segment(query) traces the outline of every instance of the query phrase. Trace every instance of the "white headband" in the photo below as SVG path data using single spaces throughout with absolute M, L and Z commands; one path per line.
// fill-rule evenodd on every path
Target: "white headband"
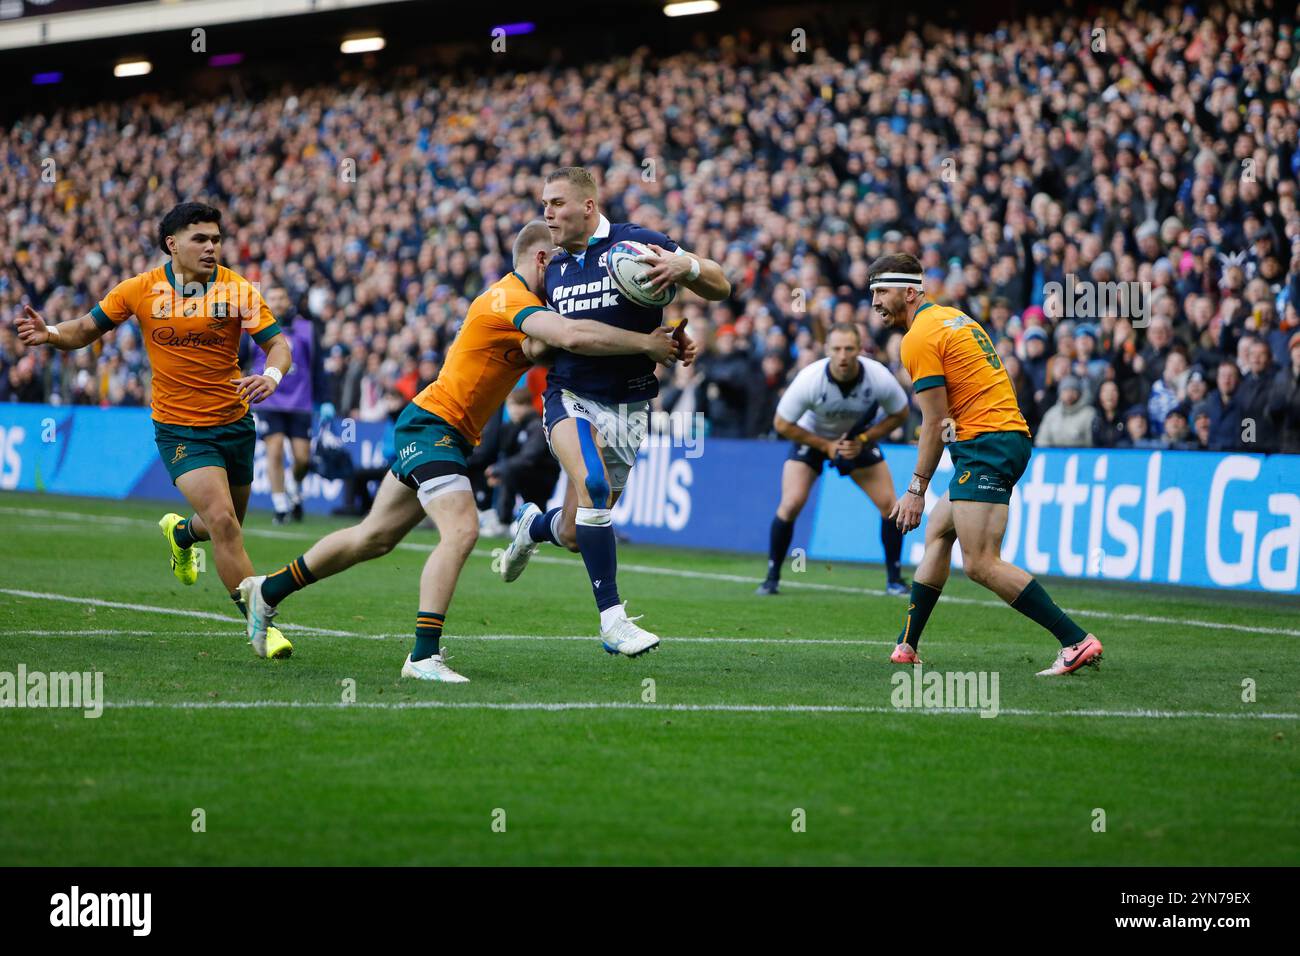
M 923 276 L 919 274 L 914 274 L 891 272 L 878 274 L 869 284 L 869 288 L 873 290 L 877 288 L 914 288 L 921 289 L 923 285 Z

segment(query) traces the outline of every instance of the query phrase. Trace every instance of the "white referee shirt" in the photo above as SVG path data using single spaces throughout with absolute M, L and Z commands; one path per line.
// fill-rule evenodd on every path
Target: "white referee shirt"
M 831 377 L 828 358 L 821 359 L 804 368 L 789 386 L 778 404 L 777 413 L 780 417 L 824 438 L 839 438 L 863 418 L 871 425 L 885 416 L 897 413 L 907 407 L 908 401 L 903 388 L 887 368 L 875 360 L 859 355 L 858 360 L 861 372 L 856 382 L 842 386 Z

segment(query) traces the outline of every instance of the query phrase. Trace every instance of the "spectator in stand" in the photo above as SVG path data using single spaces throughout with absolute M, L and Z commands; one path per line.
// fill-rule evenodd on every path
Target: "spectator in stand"
M 418 374 L 416 386 L 416 395 L 438 378 L 441 367 L 441 356 L 435 350 L 427 350 L 421 355 L 418 367 Z
M 1072 370 L 1084 386 L 1082 401 L 1089 403 L 1093 401 L 1110 365 L 1108 358 L 1097 355 L 1098 341 L 1098 331 L 1096 326 L 1089 324 L 1078 326 L 1075 332 L 1074 344 L 1075 354 Z
M 1269 397 L 1267 413 L 1279 439 L 1279 451 L 1290 454 L 1300 454 L 1300 330 L 1291 335 L 1289 346 L 1289 360 L 1275 375 Z
M 1201 368 L 1197 366 L 1192 368 L 1188 373 L 1184 390 L 1184 398 L 1189 407 L 1194 407 L 1206 399 L 1209 391 L 1205 375 Z
M 1119 388 L 1122 402 L 1127 406 L 1144 403 L 1149 396 L 1149 389 L 1144 373 L 1145 361 L 1138 349 L 1136 337 L 1128 337 L 1111 358 L 1113 379 Z
M 357 401 L 357 406 L 352 413 L 362 421 L 371 422 L 381 421 L 387 416 L 387 407 L 385 401 L 385 381 L 393 381 L 391 373 L 385 366 L 383 355 L 378 351 L 369 353 L 366 359 L 366 372 L 360 379 Z M 396 382 L 393 382 L 392 388 L 397 388 Z
M 1194 406 L 1192 412 L 1192 436 L 1196 443 L 1197 450 L 1204 451 L 1212 451 L 1213 430 L 1213 416 L 1208 401 Z
M 394 388 L 409 401 L 420 391 L 420 378 L 419 363 L 413 356 L 406 356 L 402 362 L 401 373 L 393 384 Z
M 1170 450 L 1199 450 L 1199 445 L 1190 432 L 1187 408 L 1180 403 L 1167 411 L 1162 430 L 1161 447 Z
M 1023 364 L 1025 374 L 1031 385 L 1036 401 L 1046 388 L 1046 377 L 1049 357 L 1046 350 L 1048 336 L 1040 326 L 1032 326 L 1024 332 L 1023 341 L 1024 355 Z
M 735 326 L 729 324 L 719 327 L 714 338 L 713 350 L 700 362 L 707 416 L 712 428 L 711 435 L 715 437 L 746 437 L 756 432 L 756 423 L 750 421 L 750 409 L 755 407 L 752 398 L 756 382 L 753 366 L 748 350 L 738 347 Z
M 1154 449 L 1162 448 L 1161 442 L 1149 436 L 1147 411 L 1144 406 L 1136 405 L 1129 408 L 1125 413 L 1125 435 L 1116 442 L 1116 448 Z
M 1125 421 L 1120 409 L 1120 391 L 1114 381 L 1107 381 L 1102 383 L 1098 392 L 1096 411 L 1092 424 L 1092 446 L 1102 448 L 1116 447 L 1117 443 L 1126 435 Z
M 1171 350 L 1165 358 L 1164 368 L 1161 378 L 1154 383 L 1147 403 L 1150 431 L 1153 436 L 1160 436 L 1163 432 L 1164 421 L 1169 410 L 1177 406 L 1183 399 L 1183 385 L 1186 377 L 1188 364 L 1185 356 L 1181 351 Z
M 1230 451 L 1253 450 L 1244 446 L 1243 437 L 1246 427 L 1243 421 L 1249 417 L 1243 394 L 1240 388 L 1241 376 L 1235 361 L 1225 359 L 1218 367 L 1216 379 L 1217 389 L 1207 400 L 1207 407 L 1212 417 L 1210 447 L 1216 451 Z
M 1038 430 L 1036 444 L 1041 447 L 1089 447 L 1092 442 L 1092 428 L 1096 413 L 1093 407 L 1082 400 L 1082 385 L 1077 376 L 1068 375 L 1061 381 L 1058 391 L 1058 401 L 1045 414 Z
M 1272 363 L 1279 366 L 1287 363 L 1288 335 L 1279 327 L 1276 303 L 1274 298 L 1262 297 L 1253 307 L 1252 323 L 1254 335 L 1267 345 L 1271 352 Z M 1263 296 L 1268 296 L 1270 291 L 1266 284 L 1262 290 Z
M 1036 393 L 1036 403 L 1041 428 L 1041 419 L 1045 417 L 1048 410 L 1057 404 L 1059 397 L 1060 383 L 1070 375 L 1071 362 L 1069 356 L 1061 354 L 1055 354 L 1049 363 L 1046 379 L 1046 388 L 1040 393 Z
M 1276 434 L 1268 410 L 1271 390 L 1275 379 L 1277 370 L 1272 361 L 1272 351 L 1266 342 L 1253 336 L 1246 351 L 1246 369 L 1240 387 L 1245 418 L 1254 423 L 1254 439 L 1250 450 L 1266 453 L 1276 452 L 1277 448 Z
M 1173 332 L 1170 320 L 1162 315 L 1151 319 L 1147 332 L 1147 344 L 1141 353 L 1142 359 L 1141 373 L 1150 386 L 1160 379 L 1163 374 L 1165 360 L 1173 347 Z
M 759 433 L 763 438 L 775 434 L 771 426 L 780 397 L 786 384 L 786 376 L 785 365 L 780 355 L 768 351 L 761 360 L 762 380 L 758 410 L 758 419 L 760 423 L 766 422 L 768 426 L 760 428 Z

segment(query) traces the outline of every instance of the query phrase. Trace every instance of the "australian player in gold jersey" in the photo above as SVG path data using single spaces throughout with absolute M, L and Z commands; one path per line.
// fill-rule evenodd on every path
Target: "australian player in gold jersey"
M 489 418 L 499 411 L 507 395 L 547 346 L 587 355 L 637 354 L 665 364 L 677 356 L 679 347 L 666 327 L 639 334 L 596 321 L 568 319 L 544 306 L 546 266 L 554 252 L 550 229 L 540 219 L 525 226 L 514 241 L 513 271 L 491 285 L 473 301 L 437 379 L 411 401 L 396 422 L 394 441 L 398 459 L 383 481 L 368 515 L 359 525 L 331 533 L 293 561 L 270 575 L 249 578 L 239 586 L 249 606 L 249 636 L 258 648 L 279 604 L 294 592 L 363 561 L 386 555 L 428 514 L 439 529 L 439 542 L 427 559 L 420 580 L 414 646 L 400 670 L 403 677 L 451 683 L 468 681 L 445 664 L 440 645 L 445 618 L 461 569 L 478 539 L 478 514 L 467 473 L 467 460 Z
M 169 546 L 173 573 L 184 585 L 194 584 L 199 573 L 192 546 L 197 541 L 211 540 L 217 574 L 242 613 L 247 611 L 237 591 L 240 581 L 254 572 L 244 547 L 241 530 L 251 490 L 256 431 L 249 405 L 271 396 L 292 362 L 291 348 L 262 297 L 244 277 L 219 264 L 222 236 L 220 211 L 202 203 L 186 202 L 173 207 L 160 222 L 157 243 L 169 261 L 117 284 L 86 316 L 49 327 L 30 305 L 16 323 L 21 341 L 30 346 L 46 344 L 67 352 L 84 348 L 131 317 L 138 321 L 152 370 L 152 416 L 157 447 L 172 481 L 194 509 L 190 519 L 170 512 L 158 524 Z M 241 376 L 237 348 L 245 331 L 267 354 L 265 374 Z M 293 649 L 276 628 L 259 651 L 259 656 L 287 657 Z
M 1032 575 L 1000 558 L 1012 489 L 1026 469 L 1032 450 L 1028 427 L 1019 410 L 1013 387 L 994 346 L 978 322 L 956 309 L 925 301 L 921 263 L 908 253 L 879 258 L 869 269 L 873 306 L 890 326 L 905 331 L 900 351 L 923 416 L 915 471 L 906 494 L 898 500 L 891 515 L 904 535 L 919 526 L 924 511 L 926 489 L 941 457 L 946 439 L 954 470 L 953 482 L 932 509 L 927 527 L 924 556 L 915 573 L 908 611 L 891 661 L 918 664 L 917 647 L 923 630 L 947 580 L 954 542 L 961 542 L 965 574 L 1053 634 L 1061 646 L 1055 661 L 1040 676 L 1062 675 L 1100 661 L 1103 648 L 1096 636 L 1086 632 L 1058 607 Z

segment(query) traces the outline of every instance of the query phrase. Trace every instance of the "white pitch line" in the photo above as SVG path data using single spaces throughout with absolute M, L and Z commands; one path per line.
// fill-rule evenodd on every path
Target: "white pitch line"
M 80 637 L 85 636 L 143 636 L 166 637 L 211 637 L 228 638 L 241 635 L 242 630 L 236 629 L 222 631 L 169 631 L 126 629 L 98 629 L 66 630 L 34 629 L 14 630 L 0 629 L 0 636 Z M 323 632 L 307 627 L 295 628 L 295 632 L 304 636 L 342 636 L 371 638 L 371 635 L 342 635 L 335 632 Z
M 157 523 L 142 519 L 121 516 L 105 515 L 68 511 L 58 511 L 51 509 L 13 507 L 5 506 L 0 508 L 0 513 L 12 514 L 25 516 L 83 521 L 87 522 L 131 525 L 150 524 L 156 527 Z
M 1065 608 L 1067 613 L 1087 618 L 1191 627 L 1234 632 L 1300 637 L 1300 629 L 1277 628 L 1211 621 L 1126 613 L 1087 608 Z M 620 562 L 619 571 L 751 585 L 761 584 L 762 578 L 718 572 L 698 571 Z M 68 520 L 85 520 L 156 527 L 156 523 L 150 520 L 45 509 L 0 507 L 0 513 L 26 514 Z M 786 579 L 781 584 L 788 588 L 877 597 L 886 596 L 884 591 L 872 589 Z M 246 527 L 243 534 L 259 537 L 315 541 L 317 535 Z M 948 595 L 943 599 L 946 604 L 999 608 L 1007 606 L 1001 601 Z M 534 555 L 532 562 L 582 568 L 580 559 L 546 555 Z M 404 542 L 397 544 L 398 549 L 428 553 L 429 546 Z M 490 550 L 476 549 L 472 552 L 475 557 L 492 557 Z M 1084 581 L 1085 584 L 1105 584 L 1105 581 Z
M 57 511 L 52 509 L 5 507 L 0 507 L 0 513 L 60 520 L 74 520 L 80 522 L 135 526 L 155 529 L 159 526 L 156 520 L 69 511 Z M 242 532 L 246 535 L 273 538 L 304 539 L 316 540 L 314 536 L 298 532 L 285 532 L 266 529 L 244 527 Z
M 48 637 L 65 636 L 180 636 L 191 637 L 224 636 L 228 637 L 237 632 L 228 631 L 222 632 L 213 631 L 199 632 L 179 632 L 143 630 L 108 629 L 58 630 L 25 629 L 27 630 L 0 630 L 0 634 L 7 636 L 44 636 Z
M 129 610 L 226 622 L 236 627 L 240 622 L 230 616 L 216 613 L 185 609 L 167 608 L 133 603 L 109 601 L 95 598 L 30 591 L 20 589 L 0 588 L 0 593 L 30 599 L 63 602 L 115 609 Z M 287 623 L 279 626 L 283 630 L 304 631 L 313 631 L 317 633 L 350 637 L 359 636 L 347 631 L 331 630 Z
M 693 636 L 679 636 L 663 635 L 661 640 L 675 644 L 681 643 L 764 644 L 789 645 L 822 645 L 842 647 L 851 646 L 896 646 L 896 641 L 848 639 L 839 640 L 835 639 Z M 548 635 L 500 634 L 454 634 L 444 635 L 444 641 L 449 643 L 459 641 L 599 641 L 595 634 L 554 636 Z M 413 636 L 408 632 L 374 635 L 382 639 L 408 639 Z M 927 647 L 941 646 L 927 640 Z
M 664 636 L 663 640 L 671 643 L 813 645 L 842 647 L 861 646 L 895 646 L 895 641 L 755 637 L 685 636 Z M 0 635 L 57 637 L 93 636 L 222 637 L 229 637 L 231 632 L 211 631 L 201 632 L 128 629 L 57 630 L 45 629 L 8 630 L 0 628 Z M 444 634 L 444 642 L 479 641 L 593 642 L 600 640 L 593 634 L 575 635 L 499 634 Z M 295 630 L 304 636 L 340 636 L 373 640 L 412 639 L 412 632 L 395 632 L 375 634 L 356 634 L 317 629 L 303 626 Z M 928 647 L 941 646 L 937 643 L 927 642 Z
M 1300 630 L 1246 625 L 1199 620 L 1115 612 L 1092 609 L 1066 608 L 1067 613 L 1090 618 L 1183 626 L 1254 633 L 1300 637 Z M 617 570 L 643 573 L 753 585 L 761 583 L 763 578 L 712 572 L 701 572 L 620 562 Z M 782 579 L 781 587 L 880 597 L 888 597 L 883 590 Z M 1002 608 L 1007 606 L 1003 601 L 969 598 L 949 595 L 941 599 L 947 604 Z M 535 555 L 531 561 L 554 564 L 580 565 L 579 560 Z M 475 556 L 492 556 L 476 549 Z
M 170 702 L 129 700 L 120 702 L 106 702 L 105 707 L 119 709 L 223 710 L 272 709 L 348 710 L 411 710 L 432 709 L 555 712 L 605 710 L 638 711 L 652 713 L 680 713 L 685 712 L 758 714 L 895 714 L 977 716 L 981 710 L 973 708 L 898 708 L 879 706 L 840 705 L 682 704 L 649 704 L 625 702 L 474 702 L 441 700 L 351 703 L 312 701 L 186 701 Z M 1143 719 L 1300 720 L 1298 713 L 1078 709 L 1059 711 L 1001 708 L 997 715 L 1037 717 Z

